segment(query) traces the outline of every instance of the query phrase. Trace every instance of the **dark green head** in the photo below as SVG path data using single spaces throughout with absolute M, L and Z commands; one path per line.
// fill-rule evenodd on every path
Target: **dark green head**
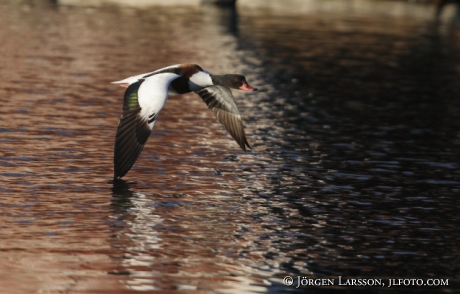
M 230 88 L 243 90 L 248 91 L 254 91 L 258 90 L 256 88 L 252 88 L 247 82 L 245 77 L 241 75 L 237 74 L 228 74 L 224 75 L 212 75 L 211 77 L 214 85 L 222 85 Z

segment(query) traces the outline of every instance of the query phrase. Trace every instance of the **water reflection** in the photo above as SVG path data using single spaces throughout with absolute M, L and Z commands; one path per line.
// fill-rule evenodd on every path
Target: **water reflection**
M 110 274 L 126 274 L 130 276 L 125 282 L 128 289 L 139 290 L 143 291 L 148 290 L 155 290 L 159 288 L 152 285 L 151 280 L 158 274 L 153 270 L 156 259 L 151 253 L 158 249 L 162 249 L 162 240 L 159 233 L 154 229 L 162 225 L 163 219 L 155 213 L 155 203 L 146 203 L 147 195 L 140 193 L 133 193 L 129 188 L 129 184 L 123 181 L 116 181 L 112 189 L 113 193 L 112 204 L 113 214 L 110 218 L 112 221 L 112 227 L 116 229 L 113 234 L 113 243 L 114 249 L 123 251 L 120 266 L 121 270 L 111 271 Z
M 460 2 L 457 0 L 452 1 L 444 0 L 437 0 L 436 2 L 435 0 L 436 6 L 436 18 L 440 18 L 447 4 L 448 4 L 451 2 L 456 4 L 456 9 L 457 7 L 456 13 L 457 11 L 456 15 L 458 16 L 460 12 L 459 10 L 460 8 Z
M 443 46 L 430 36 L 415 37 L 414 45 L 395 31 L 363 26 L 338 19 L 332 20 L 320 17 L 311 22 L 308 18 L 291 16 L 291 21 L 308 30 L 293 31 L 291 27 L 281 20 L 259 24 L 263 20 L 256 17 L 247 20 L 247 26 L 256 28 L 250 36 L 260 41 L 271 72 L 261 74 L 278 82 L 276 91 L 253 104 L 264 110 L 263 114 L 253 120 L 267 122 L 266 127 L 257 129 L 260 138 L 274 137 L 265 158 L 259 155 L 257 162 L 263 168 L 272 167 L 270 174 L 272 183 L 254 191 L 262 197 L 270 197 L 270 206 L 274 206 L 273 195 L 280 194 L 281 201 L 297 209 L 300 216 L 289 217 L 291 225 L 284 230 L 290 232 L 296 228 L 302 233 L 298 240 L 293 236 L 283 251 L 294 260 L 305 253 L 306 267 L 314 275 L 368 275 L 374 272 L 366 266 L 370 264 L 385 264 L 379 275 L 391 275 L 399 268 L 414 272 L 413 264 L 424 267 L 416 273 L 423 276 L 429 269 L 424 265 L 431 259 L 416 249 L 415 243 L 424 242 L 439 252 L 439 227 L 433 224 L 441 224 L 448 233 L 452 228 L 440 214 L 433 223 L 427 216 L 435 210 L 444 210 L 453 203 L 447 197 L 440 203 L 437 197 L 458 189 L 459 181 L 447 179 L 458 178 L 447 169 L 436 169 L 445 179 L 428 180 L 422 176 L 435 177 L 436 171 L 429 176 L 419 170 L 423 165 L 450 166 L 456 170 L 456 154 L 446 150 L 457 149 L 457 123 L 453 116 L 457 111 L 458 103 L 443 92 L 448 89 L 449 66 L 441 61 L 444 55 Z M 414 16 L 405 15 L 406 20 L 397 27 L 410 31 L 415 23 Z M 423 195 L 429 206 L 413 206 L 413 195 Z M 385 14 L 387 23 L 401 19 Z M 335 31 L 323 30 L 325 24 L 339 29 Z M 365 56 L 359 48 L 373 48 Z M 354 17 L 361 17 L 360 11 L 352 11 Z M 342 260 L 344 265 L 336 264 L 334 257 Z M 273 210 L 287 219 L 282 210 Z M 435 152 L 441 149 L 445 150 L 444 156 Z M 289 36 L 280 42 L 277 36 Z M 385 231 L 385 237 L 379 238 L 381 230 Z M 297 228 L 294 219 L 303 225 Z M 431 75 L 445 71 L 445 75 Z M 269 126 L 271 120 L 276 126 Z
M 210 291 L 222 293 L 247 292 L 265 293 L 264 279 L 253 277 L 258 275 L 259 270 L 240 261 L 238 257 L 244 256 L 244 248 L 249 245 L 246 239 L 234 238 L 240 235 L 238 225 L 229 221 L 227 207 L 213 204 L 213 195 L 207 195 L 205 204 L 202 199 L 190 199 L 188 195 L 178 194 L 169 195 L 161 194 L 148 195 L 134 192 L 128 183 L 123 181 L 116 181 L 113 188 L 112 206 L 113 211 L 112 220 L 113 238 L 112 245 L 115 251 L 123 254 L 117 259 L 119 266 L 109 274 L 129 276 L 123 281 L 128 289 L 143 291 L 191 290 Z M 257 256 L 256 252 L 250 254 Z
M 238 9 L 234 6 L 218 6 L 207 3 L 202 6 L 205 18 L 205 22 L 208 23 L 208 27 L 215 27 L 220 28 L 221 34 L 231 34 L 237 36 L 238 32 Z

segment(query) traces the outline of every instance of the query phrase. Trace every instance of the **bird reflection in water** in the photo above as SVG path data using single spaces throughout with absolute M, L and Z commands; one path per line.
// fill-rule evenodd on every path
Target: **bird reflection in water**
M 119 212 L 125 211 L 133 206 L 131 202 L 131 198 L 132 198 L 134 194 L 130 189 L 130 184 L 126 181 L 119 179 L 121 180 L 115 180 L 113 181 L 112 192 L 112 197 L 111 206 L 114 211 Z
M 127 288 L 134 290 L 154 290 L 158 288 L 152 285 L 155 273 L 152 269 L 157 262 L 155 251 L 162 247 L 162 239 L 159 232 L 154 228 L 163 222 L 163 218 L 155 213 L 155 201 L 148 198 L 145 194 L 133 191 L 131 186 L 134 185 L 123 180 L 117 180 L 113 182 L 111 206 L 114 212 L 111 217 L 113 232 L 113 238 L 111 243 L 114 250 L 120 253 L 113 257 L 119 266 L 116 269 L 109 272 L 110 274 L 123 275 L 128 276 L 125 281 Z

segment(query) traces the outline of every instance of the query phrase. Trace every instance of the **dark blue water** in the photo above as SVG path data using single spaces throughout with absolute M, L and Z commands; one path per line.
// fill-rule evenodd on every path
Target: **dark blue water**
M 1 76 L 0 99 L 0 293 L 332 293 L 384 293 L 388 292 L 455 293 L 459 291 L 458 215 L 460 183 L 460 102 L 459 31 L 452 6 L 447 6 L 437 23 L 431 4 L 363 0 L 359 1 L 301 1 L 291 5 L 240 3 L 237 10 L 200 6 L 164 6 L 130 7 L 114 5 L 70 6 L 48 1 L 7 1 L 0 4 Z M 123 90 L 109 82 L 173 64 L 193 62 L 214 73 L 242 73 L 259 92 L 251 93 L 234 92 L 253 150 L 244 154 L 217 122 L 204 103 L 194 94 L 170 98 L 140 158 L 124 180 L 114 184 L 111 180 L 114 135 L 122 107 Z M 322 286 L 298 285 L 298 277 L 313 280 L 324 278 Z M 375 286 L 355 286 L 353 280 L 373 279 Z M 286 275 L 294 278 L 290 288 L 282 283 Z M 425 286 L 403 285 L 414 279 Z

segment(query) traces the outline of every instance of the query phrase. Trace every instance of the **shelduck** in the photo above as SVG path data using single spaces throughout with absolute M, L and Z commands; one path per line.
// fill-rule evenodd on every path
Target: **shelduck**
M 123 112 L 117 128 L 114 150 L 114 180 L 122 177 L 131 169 L 141 152 L 169 95 L 175 95 L 193 92 L 197 93 L 212 111 L 217 119 L 237 142 L 242 150 L 246 151 L 246 147 L 251 148 L 247 140 L 243 125 L 243 123 L 230 88 L 248 91 L 256 91 L 257 89 L 250 86 L 244 76 L 236 74 L 214 75 L 195 64 L 178 64 L 159 69 L 155 71 L 130 77 L 113 83 L 127 88 L 124 95 Z

